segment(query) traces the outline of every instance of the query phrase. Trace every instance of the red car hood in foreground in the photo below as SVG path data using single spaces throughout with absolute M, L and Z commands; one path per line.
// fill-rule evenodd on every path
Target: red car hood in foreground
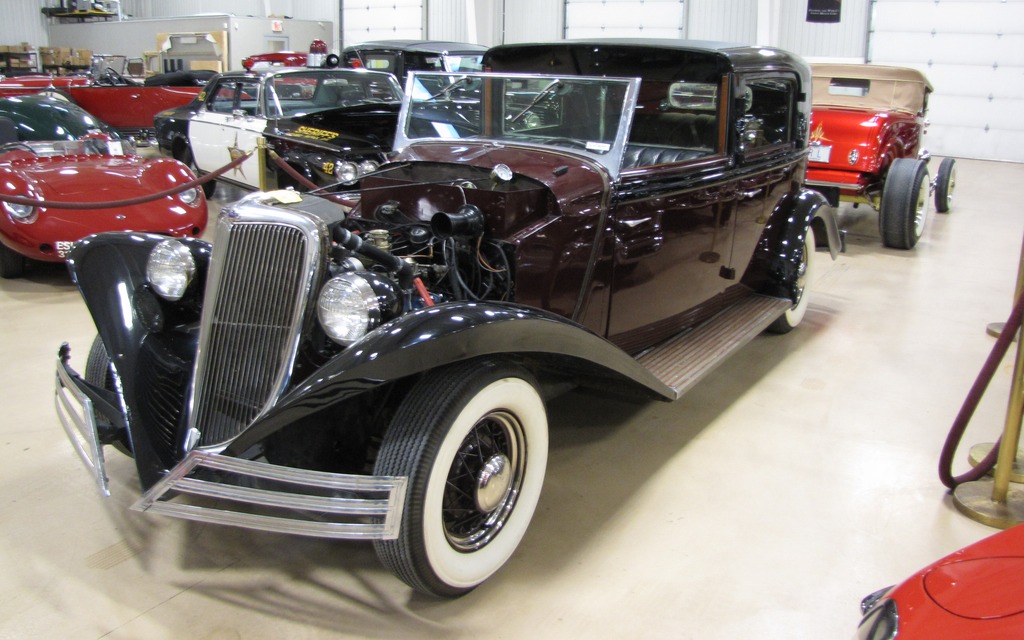
M 954 553 L 926 568 L 892 590 L 887 597 L 896 601 L 899 618 L 898 640 L 958 638 L 974 640 L 1001 640 L 1024 637 L 1024 524 L 1004 531 Z
M 83 203 L 119 201 L 157 193 L 193 180 L 194 176 L 183 164 L 171 159 L 145 159 L 138 156 L 111 156 L 83 155 L 39 157 L 25 151 L 16 151 L 0 156 L 0 193 L 48 201 Z M 207 207 L 201 193 L 191 205 L 184 202 L 179 194 L 132 206 L 97 209 L 55 209 L 39 207 L 27 221 L 16 220 L 6 213 L 0 216 L 0 234 L 5 244 L 33 260 L 60 261 L 73 242 L 93 233 L 130 230 L 182 236 L 196 236 L 201 234 L 207 223 Z

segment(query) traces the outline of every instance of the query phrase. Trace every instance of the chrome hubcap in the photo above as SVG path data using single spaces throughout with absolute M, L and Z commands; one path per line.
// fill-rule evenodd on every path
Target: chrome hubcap
M 499 506 L 504 499 L 511 485 L 512 475 L 509 460 L 505 455 L 499 453 L 494 455 L 485 463 L 478 476 L 476 485 L 476 506 L 482 512 L 490 512 Z

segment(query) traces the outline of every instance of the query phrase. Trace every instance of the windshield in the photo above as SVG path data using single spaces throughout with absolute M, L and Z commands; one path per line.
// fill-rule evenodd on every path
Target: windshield
M 269 117 L 293 116 L 342 107 L 351 107 L 365 104 L 395 102 L 401 100 L 401 89 L 391 74 L 350 70 L 339 70 L 326 72 L 319 69 L 308 72 L 288 73 L 272 76 L 267 83 L 267 112 Z
M 603 165 L 614 175 L 618 174 L 624 145 L 636 99 L 639 80 L 633 79 L 566 76 L 567 77 L 497 74 L 448 74 L 416 72 L 410 76 L 395 147 L 399 149 L 417 140 L 434 139 L 454 139 L 553 147 L 590 157 Z

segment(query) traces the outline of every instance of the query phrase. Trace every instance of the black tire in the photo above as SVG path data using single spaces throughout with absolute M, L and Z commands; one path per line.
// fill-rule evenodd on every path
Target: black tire
M 956 180 L 956 174 L 955 159 L 951 158 L 944 158 L 940 164 L 937 174 L 935 190 L 935 201 L 936 211 L 940 213 L 948 213 L 953 202 Z
M 797 302 L 772 323 L 767 329 L 768 333 L 781 334 L 788 333 L 798 326 L 804 317 L 809 302 L 809 292 L 806 288 L 812 279 L 812 274 L 814 269 L 816 245 L 815 236 L 812 228 L 808 227 L 802 250 L 800 264 L 798 268 L 797 281 L 798 295 Z
M 505 564 L 517 547 L 530 522 L 540 494 L 546 467 L 548 444 L 546 411 L 531 375 L 516 365 L 490 360 L 475 360 L 449 366 L 427 374 L 417 382 L 399 407 L 384 437 L 375 466 L 374 475 L 407 476 L 409 480 L 398 539 L 374 541 L 374 547 L 382 563 L 411 587 L 426 594 L 446 597 L 459 596 L 475 588 Z
M 24 274 L 26 263 L 26 259 L 20 254 L 4 245 L 0 244 L 0 278 L 7 279 L 21 278 Z
M 87 358 L 85 372 L 85 381 L 97 387 L 116 392 L 116 384 L 111 361 L 108 355 L 104 344 L 97 334 L 92 344 Z M 131 457 L 133 456 L 130 439 L 126 432 L 112 445 L 120 452 Z M 98 421 L 106 421 L 103 417 L 97 413 L 96 417 Z
M 199 172 L 194 159 L 190 146 L 186 144 L 176 148 L 174 154 L 175 159 L 181 162 L 190 168 L 195 175 L 199 176 Z M 209 180 L 201 185 L 204 195 L 208 200 L 213 197 L 217 186 L 215 180 Z
M 888 173 L 883 189 L 879 222 L 882 241 L 885 246 L 900 249 L 911 249 L 916 245 L 922 234 L 927 220 L 929 200 L 929 182 L 926 162 L 919 160 L 902 158 L 894 161 Z

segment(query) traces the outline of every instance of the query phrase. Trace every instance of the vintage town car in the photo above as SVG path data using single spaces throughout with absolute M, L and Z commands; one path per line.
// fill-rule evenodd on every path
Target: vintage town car
M 309 182 L 321 186 L 354 179 L 377 168 L 392 145 L 402 90 L 390 74 L 348 69 L 309 69 L 274 67 L 255 72 L 229 72 L 215 76 L 191 104 L 158 114 L 155 121 L 159 150 L 193 167 L 199 175 L 211 173 L 248 152 L 253 152 L 242 164 L 217 179 L 249 189 L 268 189 L 305 186 L 300 181 L 262 152 L 255 152 L 261 143 L 266 143 L 272 153 Z M 207 198 L 213 195 L 213 181 L 205 184 Z
M 95 75 L 67 76 L 34 75 L 5 78 L 0 82 L 0 96 L 17 96 L 41 93 L 73 102 L 125 136 L 133 137 L 140 143 L 147 143 L 153 136 L 154 116 L 159 112 L 192 102 L 212 74 L 208 72 L 195 72 L 163 74 L 139 82 L 123 76 L 110 66 L 97 67 Z
M 207 205 L 200 188 L 193 187 L 152 200 L 145 199 L 195 180 L 194 174 L 183 164 L 171 159 L 146 159 L 134 154 L 129 144 L 103 136 L 72 141 L 15 142 L 14 129 L 0 120 L 0 154 L 0 201 L 3 211 L 0 217 L 0 278 L 21 277 L 31 261 L 62 262 L 74 242 L 92 234 L 107 231 L 136 231 L 182 237 L 197 237 L 204 231 L 207 221 Z M 99 206 L 97 204 L 142 199 L 127 206 Z M 23 198 L 29 202 L 13 202 L 9 198 Z
M 408 73 L 416 70 L 425 71 L 472 72 L 482 70 L 481 61 L 488 47 L 468 43 L 441 41 L 400 40 L 381 40 L 364 42 L 346 47 L 342 52 L 341 61 L 344 66 L 388 72 L 396 76 L 404 88 Z
M 863 617 L 858 629 L 857 640 L 922 640 L 936 638 L 969 638 L 973 640 L 1000 640 L 1024 637 L 1024 590 L 1020 578 L 1024 565 L 1024 526 L 1017 525 L 951 554 L 921 570 L 900 584 L 870 595 L 861 602 Z
M 836 207 L 841 201 L 869 205 L 879 211 L 879 226 L 882 242 L 889 247 L 911 250 L 923 234 L 929 212 L 929 202 L 933 195 L 936 210 L 941 213 L 949 212 L 955 187 L 955 159 L 946 158 L 940 163 L 935 181 L 929 181 L 928 154 L 922 146 L 928 98 L 933 89 L 925 76 L 915 69 L 862 64 L 814 64 L 813 69 L 813 103 L 811 129 L 811 152 L 806 183 L 824 194 Z
M 452 597 L 474 589 L 506 563 L 526 531 L 541 492 L 549 447 L 545 398 L 577 386 L 645 399 L 675 400 L 726 357 L 766 329 L 784 334 L 801 322 L 809 303 L 806 288 L 818 245 L 838 252 L 840 236 L 826 199 L 802 186 L 807 154 L 809 70 L 799 58 L 775 49 L 669 41 L 593 42 L 501 47 L 490 52 L 494 74 L 424 74 L 424 84 L 444 87 L 433 95 L 404 96 L 393 161 L 361 179 L 358 198 L 344 203 L 290 190 L 252 193 L 221 212 L 212 247 L 202 240 L 105 233 L 82 241 L 71 252 L 68 265 L 99 328 L 82 376 L 74 371 L 69 344 L 58 353 L 56 393 L 59 419 L 103 492 L 108 492 L 103 449 L 107 443 L 133 455 L 142 491 L 136 510 L 277 532 L 372 541 L 383 564 L 419 592 Z

